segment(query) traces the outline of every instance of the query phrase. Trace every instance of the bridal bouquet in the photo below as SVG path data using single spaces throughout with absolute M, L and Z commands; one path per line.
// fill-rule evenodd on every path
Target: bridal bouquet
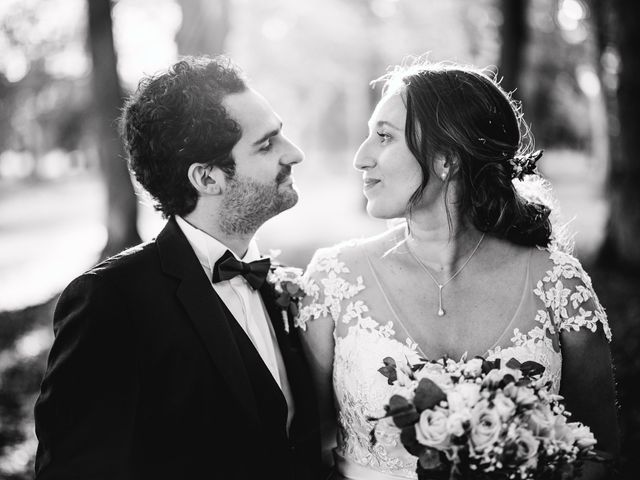
M 522 363 L 513 358 L 503 366 L 499 360 L 489 361 L 479 357 L 458 362 L 445 358 L 413 365 L 398 366 L 393 358 L 387 357 L 379 370 L 402 394 L 393 395 L 385 407 L 386 414 L 401 431 L 400 438 L 403 445 L 413 455 L 418 457 L 417 471 L 419 479 L 558 479 L 571 478 L 579 473 L 582 462 L 587 459 L 598 459 L 593 447 L 597 443 L 589 428 L 577 422 L 568 422 L 569 414 L 561 404 L 562 397 L 550 393 L 549 384 L 540 379 L 545 367 L 530 361 Z M 372 442 L 377 441 L 372 430 Z

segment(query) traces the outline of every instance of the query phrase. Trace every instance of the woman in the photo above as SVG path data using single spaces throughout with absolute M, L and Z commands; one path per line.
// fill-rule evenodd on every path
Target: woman
M 385 77 L 383 96 L 369 120 L 369 135 L 356 154 L 355 167 L 362 172 L 368 214 L 383 219 L 405 218 L 404 222 L 376 237 L 345 243 L 316 252 L 305 274 L 309 295 L 304 300 L 299 319 L 322 405 L 325 444 L 330 448 L 338 426 L 337 445 L 333 452 L 337 477 L 359 479 L 415 478 L 416 459 L 405 451 L 394 431 L 377 431 L 377 444 L 370 442 L 371 417 L 381 416 L 392 389 L 378 370 L 384 357 L 436 359 L 445 355 L 455 359 L 480 355 L 491 358 L 533 360 L 543 365 L 554 391 L 563 395 L 573 420 L 588 424 L 598 441 L 597 449 L 618 453 L 614 384 L 608 342 L 612 338 L 605 313 L 581 264 L 562 247 L 561 234 L 553 225 L 547 185 L 534 171 L 540 152 L 533 153 L 519 108 L 494 80 L 477 69 L 453 65 L 419 63 L 397 68 Z M 600 465 L 586 465 L 583 478 L 598 478 L 605 473 Z

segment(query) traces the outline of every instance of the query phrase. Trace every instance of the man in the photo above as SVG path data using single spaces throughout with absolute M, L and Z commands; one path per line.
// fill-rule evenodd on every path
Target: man
M 282 123 L 264 98 L 247 86 L 237 68 L 226 58 L 187 58 L 177 63 L 168 72 L 144 80 L 125 107 L 121 121 L 131 169 L 142 186 L 150 193 L 168 222 L 156 239 L 107 260 L 73 281 L 61 295 L 54 317 L 55 338 L 35 412 L 37 438 L 36 479 L 201 479 L 312 478 L 319 456 L 318 432 L 309 375 L 293 329 L 287 333 L 272 285 L 264 280 L 269 260 L 261 259 L 252 236 L 265 221 L 298 202 L 290 170 L 303 159 L 303 153 L 282 134 Z

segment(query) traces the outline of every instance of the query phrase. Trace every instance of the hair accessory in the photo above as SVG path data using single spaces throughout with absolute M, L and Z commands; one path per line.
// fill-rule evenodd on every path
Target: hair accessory
M 522 180 L 525 175 L 537 174 L 537 163 L 543 154 L 543 150 L 538 150 L 525 155 L 518 155 L 508 161 L 511 167 L 511 178 L 514 179 Z

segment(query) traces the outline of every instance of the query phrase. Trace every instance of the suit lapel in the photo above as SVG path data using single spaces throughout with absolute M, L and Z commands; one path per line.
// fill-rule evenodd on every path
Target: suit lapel
M 255 422 L 259 422 L 256 401 L 244 363 L 226 318 L 223 303 L 212 288 L 190 245 L 174 219 L 172 217 L 156 239 L 163 271 L 181 280 L 176 293 L 192 322 L 216 368 L 224 378 L 230 391 L 245 408 Z

